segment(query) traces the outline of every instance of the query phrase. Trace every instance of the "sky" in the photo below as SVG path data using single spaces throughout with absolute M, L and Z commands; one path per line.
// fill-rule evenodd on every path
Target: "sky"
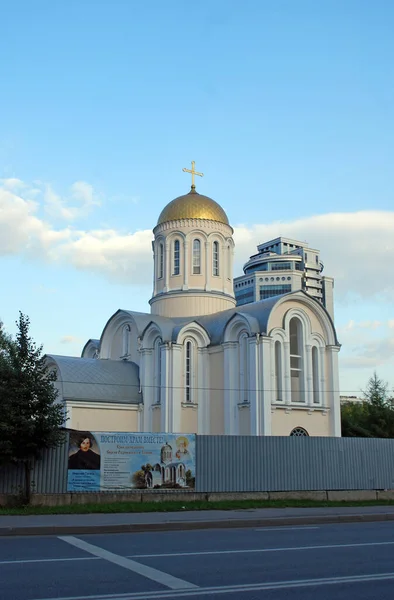
M 325 274 L 335 278 L 335 321 L 340 342 L 340 393 L 359 396 L 374 370 L 394 389 L 394 178 L 394 4 L 386 0 L 258 0 L 142 1 L 130 0 L 3 0 L 0 45 L 0 259 L 2 278 L 0 316 L 9 332 L 14 333 L 19 309 L 31 317 L 31 333 L 48 353 L 79 356 L 87 339 L 99 337 L 108 319 L 118 308 L 148 312 L 152 286 L 152 229 L 164 205 L 190 189 L 189 176 L 181 171 L 193 160 L 205 176 L 197 181 L 197 190 L 215 199 L 226 211 L 235 231 L 235 277 L 258 244 L 281 235 L 305 241 L 321 251 Z

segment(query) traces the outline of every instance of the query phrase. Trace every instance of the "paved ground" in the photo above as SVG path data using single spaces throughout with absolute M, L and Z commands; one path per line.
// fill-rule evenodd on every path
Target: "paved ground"
M 240 598 L 255 600 L 333 600 L 392 600 L 394 580 L 394 522 L 337 524 L 314 526 L 233 529 L 154 533 L 32 537 L 4 537 L 0 539 L 0 600 L 141 600 L 191 598 L 198 600 L 236 600 Z
M 112 533 L 127 531 L 171 530 L 239 526 L 289 525 L 337 522 L 394 520 L 394 506 L 369 506 L 365 507 L 337 507 L 260 509 L 221 511 L 216 510 L 208 511 L 187 511 L 160 513 L 87 514 L 71 515 L 0 516 L 0 535 L 19 534 L 23 535 L 34 534 L 68 534 L 97 533 L 101 532 Z

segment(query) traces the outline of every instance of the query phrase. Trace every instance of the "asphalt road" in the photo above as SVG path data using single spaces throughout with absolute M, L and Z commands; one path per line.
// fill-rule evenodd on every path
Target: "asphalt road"
M 198 531 L 73 536 L 17 537 L 0 538 L 0 600 L 140 600 L 191 598 L 198 600 L 233 600 L 241 598 L 248 600 L 329 600 L 392 600 L 394 593 L 394 522 L 370 523 L 253 529 L 202 530 Z

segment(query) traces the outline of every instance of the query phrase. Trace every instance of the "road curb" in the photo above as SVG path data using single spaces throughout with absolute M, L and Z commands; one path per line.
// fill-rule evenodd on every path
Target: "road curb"
M 209 529 L 255 528 L 327 524 L 344 523 L 358 523 L 390 521 L 394 521 L 394 513 L 376 513 L 374 514 L 354 514 L 289 517 L 236 519 L 209 521 L 176 521 L 157 523 L 144 523 L 104 525 L 86 525 L 80 526 L 66 525 L 62 526 L 54 525 L 30 527 L 20 526 L 0 527 L 0 536 L 30 536 L 100 534 L 133 533 L 174 531 L 187 531 Z

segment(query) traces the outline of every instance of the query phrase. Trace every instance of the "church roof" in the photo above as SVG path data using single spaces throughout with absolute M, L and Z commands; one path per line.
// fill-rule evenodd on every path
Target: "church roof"
M 253 333 L 267 333 L 267 324 L 272 308 L 281 297 L 277 296 L 271 298 L 237 307 L 209 315 L 198 317 L 194 319 L 189 319 L 195 321 L 201 325 L 207 332 L 210 338 L 212 345 L 218 345 L 223 341 L 223 337 L 226 326 L 233 316 L 237 314 L 245 316 L 250 323 L 252 331 L 255 330 L 254 323 L 258 323 L 258 330 Z M 249 318 L 252 317 L 253 321 Z
M 229 225 L 229 221 L 225 212 L 219 204 L 212 199 L 196 192 L 195 189 L 191 189 L 189 193 L 178 197 L 165 206 L 158 219 L 157 225 L 170 221 L 184 219 L 205 219 L 220 222 Z
M 63 399 L 83 400 L 99 402 L 109 402 L 131 404 L 138 404 L 142 402 L 142 394 L 140 393 L 139 368 L 135 363 L 128 361 L 119 361 L 85 358 L 51 355 L 46 355 L 48 362 L 55 364 L 58 369 L 58 382 L 62 391 Z
M 323 311 L 327 316 L 332 325 L 336 344 L 338 344 L 335 328 L 331 318 L 324 306 L 305 292 L 301 290 L 295 292 L 291 292 L 269 298 L 205 316 L 191 317 L 187 319 L 187 323 L 195 322 L 201 325 L 206 331 L 210 339 L 212 345 L 218 345 L 223 342 L 224 334 L 227 323 L 236 315 L 241 315 L 245 317 L 249 323 L 252 333 L 256 333 L 267 334 L 268 323 L 271 312 L 275 305 L 285 297 L 298 297 L 303 296 L 314 303 L 317 309 Z M 172 341 L 176 341 L 178 334 L 186 322 L 183 322 L 174 327 Z

